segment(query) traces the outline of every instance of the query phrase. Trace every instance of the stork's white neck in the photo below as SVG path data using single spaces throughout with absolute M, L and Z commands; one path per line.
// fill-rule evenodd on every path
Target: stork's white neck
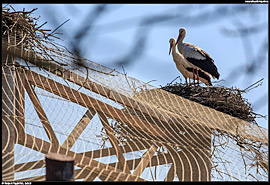
M 182 37 L 181 36 L 178 42 L 178 46 L 179 44 L 182 45 L 183 43 L 183 41 L 185 37 L 185 33 Z
M 184 46 L 183 40 L 185 36 L 184 34 L 179 40 L 177 46 L 180 53 L 183 54 L 183 50 L 182 49 Z
M 183 57 L 177 50 L 175 44 L 173 44 L 172 49 L 172 54 L 175 62 L 179 62 L 185 59 Z
M 172 46 L 172 53 L 173 57 L 177 55 L 178 53 L 176 49 L 176 47 L 174 43 Z

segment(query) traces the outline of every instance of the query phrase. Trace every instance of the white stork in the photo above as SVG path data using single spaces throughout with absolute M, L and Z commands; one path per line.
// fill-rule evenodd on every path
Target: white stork
M 184 43 L 183 40 L 184 39 L 186 35 L 186 31 L 185 28 L 180 28 L 179 31 L 179 35 L 176 42 L 179 51 L 189 63 L 193 64 L 197 73 L 197 77 L 198 75 L 198 69 L 200 69 L 205 73 L 208 75 L 211 75 L 215 80 L 215 78 L 219 79 L 220 74 L 219 73 L 213 59 L 204 51 L 200 48 L 194 45 L 188 43 Z
M 195 68 L 196 69 L 193 64 L 189 63 L 183 56 L 183 55 L 179 53 L 176 49 L 176 40 L 173 38 L 172 37 L 169 41 L 170 45 L 169 56 L 171 52 L 172 49 L 172 53 L 173 59 L 176 65 L 177 69 L 181 72 L 185 79 L 187 85 L 187 78 L 193 78 L 194 82 L 195 80 L 195 75 L 197 79 L 208 85 L 212 86 L 211 80 L 210 77 L 206 73 L 199 69 L 197 70 L 197 74 L 194 73 Z

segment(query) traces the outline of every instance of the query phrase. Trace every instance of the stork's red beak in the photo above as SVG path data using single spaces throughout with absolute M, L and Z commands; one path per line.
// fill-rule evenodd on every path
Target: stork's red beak
M 180 33 L 178 37 L 175 45 L 177 45 L 181 37 L 181 35 Z
M 169 55 L 170 55 L 172 48 L 172 44 L 170 44 L 170 46 Z

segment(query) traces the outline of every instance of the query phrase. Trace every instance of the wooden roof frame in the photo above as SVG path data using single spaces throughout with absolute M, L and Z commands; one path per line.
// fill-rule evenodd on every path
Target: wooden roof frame
M 52 73 L 64 79 L 126 106 L 142 112 L 160 121 L 154 122 L 143 119 L 91 97 L 87 95 L 30 70 L 17 67 L 18 71 L 14 75 L 17 80 L 16 87 L 16 93 L 23 94 L 27 92 L 48 137 L 50 142 L 45 141 L 34 136 L 25 133 L 24 128 L 24 120 L 17 120 L 15 126 L 15 133 L 14 142 L 42 153 L 54 152 L 74 156 L 76 165 L 89 172 L 87 173 L 77 173 L 86 180 L 92 180 L 97 176 L 103 180 L 115 180 L 126 181 L 145 180 L 140 177 L 145 168 L 154 163 L 161 164 L 157 162 L 165 159 L 165 164 L 172 163 L 172 165 L 166 176 L 165 180 L 172 181 L 176 173 L 181 180 L 210 180 L 211 163 L 209 157 L 209 147 L 211 148 L 210 128 L 205 129 L 205 125 L 197 120 L 213 123 L 213 121 L 206 118 L 196 118 L 196 116 L 187 118 L 182 114 L 176 115 L 175 113 L 161 110 L 155 111 L 148 105 L 119 93 L 65 69 L 64 68 L 18 48 L 14 48 L 10 51 L 3 47 L 3 51 L 10 55 L 20 58 Z M 60 146 L 59 142 L 38 99 L 31 85 L 34 85 L 54 94 L 85 107 L 88 109 L 67 138 L 65 142 Z M 137 160 L 135 169 L 128 160 L 127 162 L 122 154 L 126 152 L 114 136 L 112 129 L 107 121 L 107 117 L 120 121 L 138 130 L 137 134 L 142 136 L 149 135 L 150 139 L 162 141 L 169 143 L 176 143 L 180 145 L 184 142 L 192 147 L 197 147 L 199 151 L 192 151 L 187 148 L 183 149 L 180 153 L 176 153 L 167 143 L 163 145 L 172 153 L 168 154 L 168 158 L 161 155 L 154 156 L 158 147 L 155 143 L 151 144 L 146 144 L 142 147 L 134 147 L 131 151 L 138 151 L 142 149 L 149 149 L 142 158 Z M 93 159 L 93 151 L 83 153 L 77 153 L 70 151 L 70 149 L 95 114 L 99 114 L 98 115 L 109 139 L 113 147 L 105 150 L 113 150 L 112 154 L 117 156 L 119 163 L 106 165 Z M 247 122 L 207 107 L 205 107 L 204 113 L 209 115 L 209 109 L 213 111 L 215 115 L 220 115 L 225 124 L 223 131 L 233 134 L 239 134 L 244 137 L 248 137 L 249 134 L 239 131 L 239 133 L 235 133 L 235 129 L 228 125 L 232 123 L 250 125 Z M 202 152 L 204 157 L 201 161 L 206 161 L 204 165 L 205 172 L 192 177 L 187 173 L 179 173 L 182 171 L 197 165 L 192 163 L 188 164 L 180 160 L 179 157 L 181 155 L 189 161 Z M 170 132 L 170 131 L 176 128 L 183 129 L 188 132 L 185 139 Z M 27 170 L 27 167 L 35 162 L 29 162 L 15 165 L 15 171 L 20 171 Z M 267 136 L 253 136 L 253 140 L 266 142 L 268 140 Z M 15 115 L 21 114 L 24 115 L 24 106 L 13 105 L 17 107 Z M 205 130 L 204 134 L 192 130 L 195 124 L 197 128 Z M 39 168 L 43 166 L 43 161 L 35 161 L 36 167 Z M 20 105 L 24 104 L 24 99 L 18 99 Z M 193 108 L 189 105 L 195 103 L 191 102 L 185 106 L 185 108 Z M 197 109 L 204 109 L 204 105 L 200 105 Z M 172 120 L 180 124 L 171 124 Z M 134 169 L 133 174 L 129 173 L 131 169 Z M 213 124 L 213 129 L 219 129 Z M 35 177 L 38 179 L 43 179 L 43 177 Z M 172 99 L 177 97 L 172 94 Z M 169 160 L 170 156 L 173 160 Z

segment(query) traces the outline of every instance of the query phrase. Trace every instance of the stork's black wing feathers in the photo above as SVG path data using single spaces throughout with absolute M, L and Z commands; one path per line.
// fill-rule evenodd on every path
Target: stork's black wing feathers
M 219 73 L 215 64 L 214 65 L 214 61 L 207 53 L 203 52 L 205 59 L 201 60 L 190 57 L 185 58 L 191 63 L 196 66 L 200 68 L 204 71 L 210 74 L 216 78 L 219 79 L 220 74 Z M 200 51 L 201 55 L 202 54 L 201 52 L 203 51 Z

